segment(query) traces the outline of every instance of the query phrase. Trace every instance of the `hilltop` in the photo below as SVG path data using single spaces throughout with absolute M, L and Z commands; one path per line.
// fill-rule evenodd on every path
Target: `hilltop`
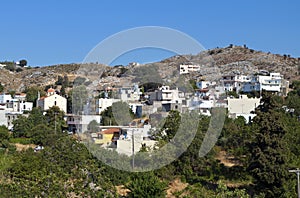
M 179 76 L 179 64 L 197 64 L 204 65 L 204 69 L 196 74 L 187 75 L 190 78 L 197 78 L 216 79 L 221 74 L 229 73 L 233 71 L 237 71 L 244 74 L 255 73 L 261 70 L 266 70 L 276 72 L 280 72 L 287 79 L 291 81 L 299 79 L 300 65 L 300 59 L 291 57 L 290 55 L 285 55 L 273 54 L 269 52 L 256 51 L 245 46 L 237 46 L 231 45 L 224 48 L 217 48 L 204 51 L 196 55 L 177 55 L 163 60 L 159 62 L 143 65 L 117 66 L 111 67 L 101 64 L 65 64 L 36 68 L 25 68 L 21 71 L 17 72 L 12 72 L 5 69 L 0 69 L 0 83 L 5 86 L 6 90 L 22 91 L 27 87 L 35 85 L 40 86 L 45 86 L 54 84 L 57 80 L 59 76 L 67 76 L 71 82 L 77 77 L 84 77 L 93 80 L 97 80 L 99 84 L 107 86 L 114 85 L 122 85 L 127 82 L 131 82 L 144 80 L 156 82 L 160 81 L 165 83 L 169 83 L 173 81 L 175 76 Z M 144 66 L 151 66 L 153 69 L 145 69 Z

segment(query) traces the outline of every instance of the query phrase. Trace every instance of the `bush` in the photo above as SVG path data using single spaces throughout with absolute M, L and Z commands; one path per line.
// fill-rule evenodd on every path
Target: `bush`
M 28 144 L 32 144 L 32 142 L 31 138 L 11 138 L 10 141 L 11 143 L 15 143 L 26 144 L 24 145 Z
M 18 68 L 17 67 L 16 72 L 22 72 L 24 70 L 22 68 Z
M 16 69 L 15 65 L 13 64 L 9 64 L 4 67 L 4 68 L 10 71 L 15 71 Z
M 1 93 L 4 89 L 4 86 L 0 83 L 0 91 Z

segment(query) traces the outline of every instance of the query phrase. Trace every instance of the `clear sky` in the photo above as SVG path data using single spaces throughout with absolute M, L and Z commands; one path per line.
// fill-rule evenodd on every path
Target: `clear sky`
M 263 51 L 282 54 L 289 54 L 295 57 L 300 57 L 300 4 L 300 0 L 280 1 L 257 0 L 247 1 L 226 1 L 222 0 L 216 1 L 187 0 L 183 1 L 169 0 L 153 0 L 149 1 L 143 0 L 96 0 L 92 1 L 72 0 L 10 0 L 0 1 L 1 13 L 0 22 L 1 26 L 0 41 L 0 61 L 11 60 L 17 61 L 23 58 L 28 60 L 29 65 L 37 66 L 67 63 L 81 62 L 90 50 L 107 37 L 120 31 L 140 26 L 163 26 L 179 30 L 193 37 L 207 49 L 227 46 L 231 44 L 241 45 L 246 44 L 250 48 Z M 156 61 L 170 55 L 169 53 L 154 53 L 150 51 L 141 52 L 137 56 L 129 55 L 114 64 L 125 64 L 132 61 L 143 62 Z

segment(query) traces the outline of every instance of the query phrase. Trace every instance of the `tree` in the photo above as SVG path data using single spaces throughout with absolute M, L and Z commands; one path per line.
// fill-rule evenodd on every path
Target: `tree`
M 64 80 L 62 76 L 58 76 L 58 79 L 55 83 L 55 85 L 62 85 L 63 81 Z
M 9 93 L 13 99 L 15 97 L 16 91 L 14 90 L 10 90 Z
M 74 81 L 74 85 L 78 86 L 83 85 L 86 80 L 86 78 L 82 77 L 77 77 Z
M 217 193 L 216 198 L 230 198 L 234 197 L 243 198 L 249 198 L 250 196 L 246 193 L 245 189 L 237 189 L 233 191 L 230 191 L 225 184 L 220 181 L 218 184 Z
M 36 86 L 31 86 L 33 87 L 28 87 L 25 89 L 26 97 L 26 101 L 31 102 L 33 102 L 34 107 L 36 106 L 36 102 L 38 98 L 38 94 L 39 92 L 41 97 L 46 95 L 45 91 L 41 88 Z
M 33 136 L 34 134 L 34 130 L 32 129 L 36 126 L 41 125 L 47 125 L 47 122 L 44 115 L 43 116 L 43 111 L 39 108 L 33 108 L 28 117 L 22 116 L 21 116 L 16 120 L 14 122 L 14 134 L 13 132 L 14 137 L 25 137 L 29 138 Z
M 0 92 L 3 92 L 4 88 L 4 87 L 1 83 L 0 81 Z
M 73 96 L 73 92 L 71 89 L 68 93 L 67 98 L 67 113 L 72 113 L 72 109 L 73 103 L 72 102 Z
M 6 66 L 4 68 L 10 71 L 15 71 L 16 70 L 16 66 L 14 62 L 6 62 L 8 61 L 4 62 L 4 63 Z
M 46 113 L 45 117 L 48 122 L 49 126 L 51 127 L 51 126 L 55 128 L 57 130 L 54 132 L 62 132 L 63 129 L 67 127 L 67 125 L 64 119 L 64 112 L 60 110 L 58 106 L 54 106 L 50 108 L 46 111 Z
M 114 105 L 109 107 L 100 114 L 102 118 L 101 121 L 101 125 L 107 126 L 110 125 L 127 125 L 131 122 L 134 117 L 134 114 L 126 102 L 117 102 L 112 104 Z
M 158 198 L 162 197 L 161 198 L 166 196 L 166 188 L 167 186 L 165 182 L 160 181 L 160 179 L 151 172 L 147 172 L 145 173 L 139 173 L 133 174 L 133 175 L 129 184 L 125 185 L 130 191 L 127 196 L 128 197 L 138 197 L 151 198 L 153 197 Z
M 27 65 L 27 60 L 23 59 L 19 61 L 19 64 L 22 68 L 23 67 Z
M 85 86 L 84 85 L 81 85 L 74 87 L 72 91 L 72 110 L 74 114 L 80 114 L 84 109 L 84 108 L 88 101 L 88 92 Z
M 254 131 L 253 137 L 253 141 L 248 145 L 250 154 L 248 167 L 247 169 L 255 179 L 255 187 L 257 191 L 263 193 L 268 197 L 282 197 L 286 190 L 285 185 L 288 177 L 287 164 L 287 155 L 288 151 L 286 150 L 287 146 L 284 141 L 283 138 L 286 133 L 286 129 L 284 121 L 283 122 L 284 113 L 279 110 L 279 106 L 276 101 L 276 97 L 264 92 L 262 100 L 263 104 L 259 106 L 256 117 L 254 118 L 252 130 Z
M 2 125 L 1 127 L 0 125 L 0 149 L 3 148 L 7 148 L 9 147 L 9 143 L 8 141 L 10 137 L 10 134 L 8 129 L 6 128 L 8 127 L 6 127 Z
M 70 83 L 69 82 L 68 76 L 66 74 L 63 79 L 62 86 L 66 88 L 67 87 L 68 87 Z
M 239 96 L 236 92 L 237 91 L 228 91 L 227 94 L 228 96 L 232 96 L 236 98 L 240 97 Z
M 288 107 L 289 109 L 293 108 L 294 110 L 295 115 L 300 115 L 300 81 L 293 81 L 291 86 L 293 90 L 289 92 L 287 97 L 285 101 L 285 103 Z
M 60 95 L 64 97 L 65 97 L 66 93 L 65 88 L 63 85 L 60 90 Z
M 219 141 L 221 146 L 228 152 L 232 154 L 236 157 L 241 157 L 239 160 L 243 159 L 242 156 L 246 154 L 247 153 L 247 149 L 246 144 L 247 142 L 251 141 L 251 137 L 252 133 L 249 125 L 246 125 L 246 121 L 244 117 L 240 116 L 239 117 L 233 120 L 228 118 L 226 119 L 222 132 L 222 136 Z
M 171 110 L 168 115 L 162 129 L 161 133 L 165 133 L 167 135 L 163 137 L 163 138 L 168 141 L 172 139 L 175 135 L 179 127 L 181 120 L 180 112 L 179 111 Z
M 39 145 L 46 146 L 46 145 L 50 146 L 52 142 L 53 145 L 54 139 L 53 141 L 54 135 L 54 130 L 48 126 L 44 124 L 40 124 L 35 126 L 31 129 L 32 131 L 31 135 L 32 139 L 32 142 L 37 145 Z
M 18 68 L 17 67 L 16 72 L 22 72 L 24 70 L 22 68 Z
M 14 137 L 29 137 L 28 133 L 31 129 L 32 127 L 32 123 L 28 122 L 28 118 L 27 118 L 24 116 L 19 116 L 17 120 L 13 121 L 14 126 L 13 129 L 14 133 L 13 134 Z
M 99 128 L 99 124 L 100 125 L 96 120 L 92 120 L 88 125 L 88 131 L 90 131 L 92 133 L 98 132 Z
M 190 81 L 189 79 L 189 82 L 194 90 L 198 89 L 197 84 L 195 80 L 191 79 Z

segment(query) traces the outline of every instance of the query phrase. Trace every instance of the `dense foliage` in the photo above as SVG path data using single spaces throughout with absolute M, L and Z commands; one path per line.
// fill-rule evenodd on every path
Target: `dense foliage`
M 1 93 L 4 89 L 4 87 L 1 83 L 0 81 L 0 91 Z
M 249 124 L 241 117 L 234 119 L 226 118 L 222 133 L 216 146 L 204 157 L 199 157 L 199 150 L 210 123 L 210 118 L 205 116 L 199 116 L 195 137 L 187 149 L 179 158 L 168 165 L 153 171 L 142 173 L 132 173 L 115 169 L 98 160 L 76 136 L 66 134 L 62 131 L 66 125 L 63 119 L 63 112 L 54 107 L 44 113 L 36 107 L 27 117 L 20 117 L 14 124 L 14 131 L 10 132 L 4 127 L 0 127 L 0 196 L 6 197 L 119 197 L 117 187 L 122 186 L 128 190 L 124 196 L 131 197 L 165 197 L 170 184 L 175 180 L 181 180 L 187 187 L 172 193 L 178 197 L 296 197 L 296 176 L 287 170 L 300 167 L 300 123 L 298 119 L 297 106 L 288 106 L 295 104 L 292 100 L 299 100 L 298 92 L 300 89 L 296 87 L 285 100 L 278 96 L 270 94 L 263 94 L 262 105 L 255 110 L 257 115 Z M 171 111 L 163 125 L 162 129 L 153 134 L 159 142 L 158 146 L 163 146 L 167 143 L 172 142 L 181 122 L 186 122 L 178 111 Z M 21 151 L 15 143 L 28 143 L 45 146 L 42 150 L 36 152 L 31 148 Z M 102 124 L 117 124 L 111 108 L 101 114 L 104 118 Z M 115 153 L 107 150 L 101 154 L 112 160 Z M 92 121 L 89 126 L 90 131 L 95 131 L 98 123 Z M 125 162 L 128 157 L 122 156 L 119 166 L 126 166 Z M 148 160 L 155 160 L 158 164 L 162 158 L 158 156 Z M 286 111 L 284 107 L 295 108 L 295 112 Z M 139 153 L 136 157 L 136 165 L 138 167 Z M 124 114 L 131 114 L 124 107 Z M 143 153 L 151 152 L 144 148 Z M 155 156 L 155 151 L 151 154 Z

